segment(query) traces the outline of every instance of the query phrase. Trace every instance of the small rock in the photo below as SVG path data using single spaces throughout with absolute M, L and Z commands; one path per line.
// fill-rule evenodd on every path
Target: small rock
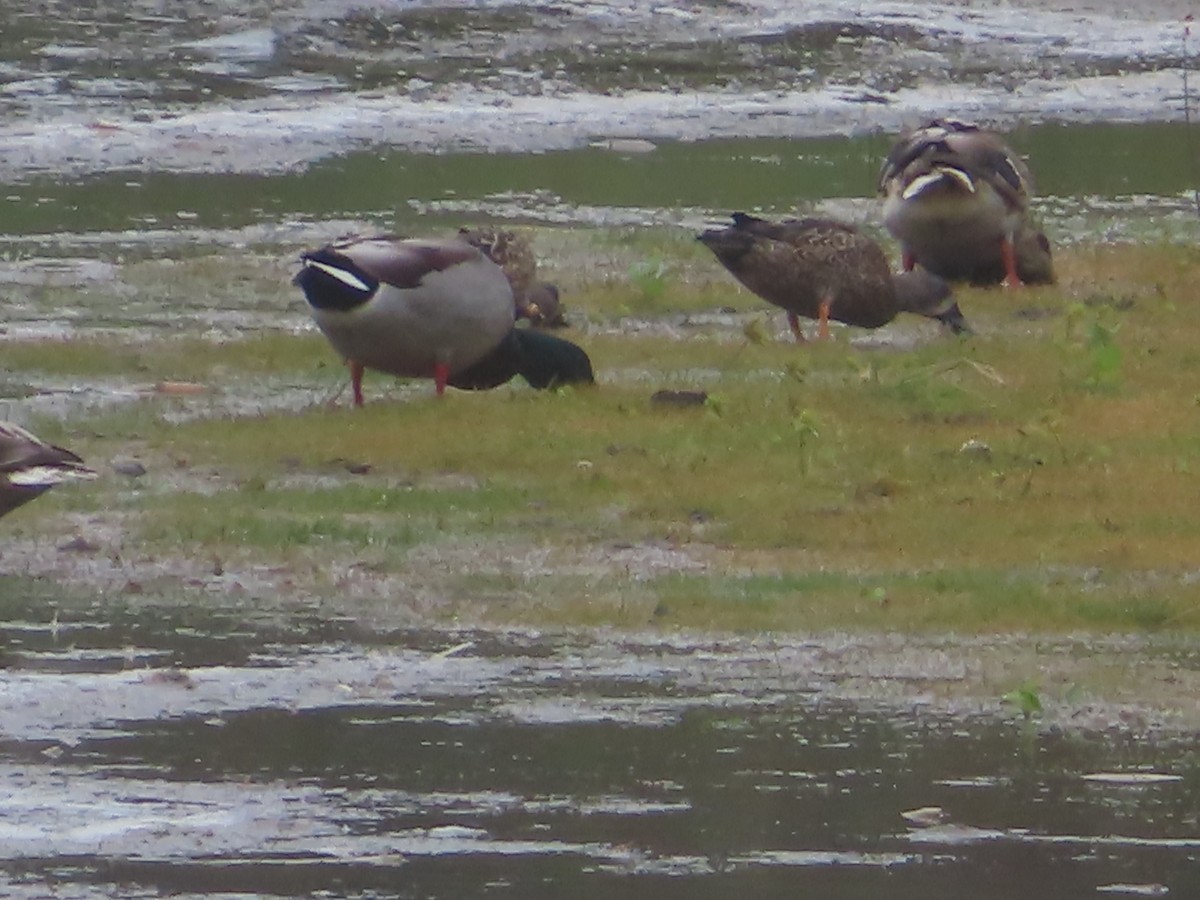
M 71 540 L 59 545 L 57 549 L 61 552 L 69 552 L 94 553 L 100 550 L 100 545 L 81 536 L 76 536 Z
M 1133 896 L 1152 897 L 1163 897 L 1169 894 L 1169 888 L 1165 885 L 1157 883 L 1143 883 L 1139 884 L 1129 883 L 1113 883 L 1096 886 L 1096 892 L 1103 894 L 1121 894 Z
M 622 154 L 637 154 L 650 153 L 657 149 L 657 145 L 648 140 L 637 138 L 609 138 L 591 141 L 590 146 L 594 148 L 607 150 Z
M 708 392 L 696 390 L 661 390 L 654 393 L 650 399 L 652 404 L 678 407 L 703 406 L 708 400 Z
M 928 806 L 900 812 L 901 817 L 911 826 L 926 828 L 942 824 L 948 819 L 948 815 L 943 808 L 936 806 Z
M 143 464 L 136 460 L 123 459 L 112 462 L 112 470 L 118 474 L 132 478 L 138 478 L 143 476 L 148 472 Z
M 195 395 L 207 392 L 208 388 L 202 384 L 190 382 L 168 381 L 160 381 L 153 386 L 156 393 L 172 395 Z
M 1086 773 L 1081 776 L 1084 781 L 1130 786 L 1156 784 L 1183 781 L 1183 776 L 1175 774 L 1146 771 L 1134 771 L 1130 772 L 1100 772 Z
M 984 442 L 974 438 L 972 438 L 963 443 L 958 452 L 962 455 L 982 459 L 990 459 L 992 454 L 990 446 Z
M 177 668 L 155 670 L 142 676 L 141 680 L 143 684 L 164 684 L 177 685 L 192 691 L 195 687 L 195 683 L 187 672 Z

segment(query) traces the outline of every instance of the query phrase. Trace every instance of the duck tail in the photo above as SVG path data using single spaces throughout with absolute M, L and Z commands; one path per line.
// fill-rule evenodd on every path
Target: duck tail
M 379 281 L 347 256 L 331 247 L 325 247 L 318 250 L 304 253 L 301 257 L 302 268 L 293 279 L 293 284 L 300 287 L 309 303 L 313 308 L 346 311 L 354 309 L 367 301 L 379 287 Z

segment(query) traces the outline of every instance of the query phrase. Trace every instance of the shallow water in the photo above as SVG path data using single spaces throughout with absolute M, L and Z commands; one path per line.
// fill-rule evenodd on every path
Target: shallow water
M 339 157 L 297 173 L 250 175 L 127 173 L 67 180 L 41 178 L 8 186 L 4 238 L 22 258 L 0 268 L 4 281 L 39 281 L 23 273 L 33 257 L 66 255 L 83 258 L 211 252 L 249 246 L 295 245 L 329 236 L 332 229 L 358 224 L 410 233 L 449 230 L 469 221 L 494 220 L 553 226 L 656 226 L 689 230 L 737 208 L 780 214 L 816 209 L 878 228 L 875 177 L 889 139 L 876 136 L 803 140 L 753 139 L 661 144 L 649 151 L 624 152 L 595 148 L 534 154 L 427 154 L 382 150 Z M 1035 164 L 1039 194 L 1036 206 L 1056 243 L 1085 239 L 1195 238 L 1200 218 L 1193 195 L 1200 149 L 1187 125 L 1109 125 L 1043 126 L 1017 132 L 1013 142 Z M 54 283 L 54 269 L 37 272 L 42 282 Z
M 6 896 L 136 896 L 164 893 L 365 896 L 725 896 L 740 890 L 766 896 L 801 891 L 832 898 L 946 896 L 1059 898 L 1106 891 L 1191 897 L 1200 887 L 1196 746 L 1190 737 L 1143 738 L 1118 724 L 1104 732 L 1040 728 L 993 704 L 936 699 L 930 687 L 954 683 L 963 672 L 929 651 L 925 664 L 860 665 L 863 639 L 713 640 L 373 629 L 314 609 L 230 605 L 180 608 L 146 599 L 123 606 L 59 604 L 9 580 L 0 583 L 6 651 L 0 684 L 0 881 Z M 941 806 L 944 820 L 928 826 L 906 822 L 902 812 Z M 899 688 L 889 699 L 867 680 Z

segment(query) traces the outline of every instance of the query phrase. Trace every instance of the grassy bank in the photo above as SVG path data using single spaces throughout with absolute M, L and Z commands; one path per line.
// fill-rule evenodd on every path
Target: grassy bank
M 12 392 L 25 385 L 102 382 L 142 391 L 133 401 L 35 426 L 99 464 L 136 457 L 149 469 L 141 479 L 114 474 L 84 488 L 60 490 L 3 521 L 16 540 L 60 542 L 72 534 L 101 534 L 94 552 L 157 560 L 176 555 L 209 561 L 214 572 L 266 566 L 312 593 L 349 596 L 369 579 L 429 617 L 518 622 L 662 624 L 723 628 L 1190 629 L 1200 626 L 1196 595 L 1200 525 L 1194 501 L 1200 468 L 1199 306 L 1193 296 L 1200 255 L 1190 247 L 1079 245 L 1059 253 L 1060 285 L 1022 292 L 963 290 L 960 303 L 979 334 L 963 341 L 923 321 L 898 322 L 873 335 L 843 328 L 829 345 L 794 346 L 779 314 L 737 287 L 689 241 L 606 233 L 553 237 L 547 272 L 564 286 L 575 338 L 592 354 L 599 387 L 542 394 L 520 387 L 434 399 L 430 387 L 368 376 L 366 409 L 326 403 L 346 377 L 321 337 L 280 327 L 245 328 L 223 338 L 129 327 L 57 341 L 7 340 L 1 370 Z M 97 310 L 119 304 L 122 285 L 137 284 L 139 303 L 186 293 L 249 309 L 297 308 L 288 288 L 201 260 L 188 264 L 139 263 L 90 299 Z M 660 388 L 703 389 L 707 403 L 679 408 L 651 402 Z M 172 396 L 151 387 L 174 379 L 204 384 L 201 396 Z

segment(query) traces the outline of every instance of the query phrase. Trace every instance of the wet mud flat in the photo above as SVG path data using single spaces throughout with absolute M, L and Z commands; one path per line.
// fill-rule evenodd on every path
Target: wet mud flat
M 1021 122 L 1174 121 L 1181 118 L 1180 90 L 1190 51 L 1183 35 L 1183 9 L 1172 3 L 1126 8 L 1107 3 L 1028 2 L 981 8 L 959 4 L 883 3 L 868 10 L 836 0 L 799 6 L 775 0 L 730 4 L 589 3 L 561 0 L 536 6 L 503 2 L 403 4 L 258 3 L 215 15 L 202 3 L 165 15 L 156 3 L 92 4 L 85 10 L 45 1 L 0 12 L 0 177 L 9 182 L 41 172 L 76 175 L 104 171 L 264 172 L 301 168 L 321 158 L 375 145 L 438 152 L 468 150 L 529 152 L 582 147 L 597 139 L 697 140 L 719 137 L 808 137 L 896 131 L 946 109 L 1009 127 Z
M 51 625 L 37 608 L 5 603 L 6 665 L 0 672 L 1 879 L 9 896 L 130 896 L 130 891 L 207 897 L 229 892 L 340 896 L 528 896 L 574 888 L 593 896 L 693 896 L 697 891 L 814 889 L 829 897 L 858 897 L 888 888 L 969 891 L 984 897 L 1059 897 L 1063 891 L 1186 896 L 1197 887 L 1192 726 L 1129 708 L 1047 697 L 1043 715 L 1026 721 L 1011 705 L 977 690 L 1005 668 L 1051 663 L 1069 678 L 1079 661 L 1116 657 L 1192 692 L 1200 663 L 1191 649 L 1169 641 L 900 638 L 840 635 L 758 638 L 367 628 L 358 620 L 295 607 L 130 605 L 122 610 L 62 607 Z M 980 866 L 1007 873 L 1003 883 L 978 885 Z

